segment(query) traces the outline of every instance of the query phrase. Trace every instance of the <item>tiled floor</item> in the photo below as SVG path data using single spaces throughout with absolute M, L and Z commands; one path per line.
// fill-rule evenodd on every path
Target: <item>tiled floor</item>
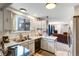
M 50 53 L 46 51 L 42 50 L 39 51 L 34 54 L 34 56 L 56 56 L 52 53 Z

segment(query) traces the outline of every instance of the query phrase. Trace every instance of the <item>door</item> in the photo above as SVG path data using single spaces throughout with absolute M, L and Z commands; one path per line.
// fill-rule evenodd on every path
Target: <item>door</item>
M 73 30 L 74 35 L 73 33 L 74 38 L 73 47 L 74 45 L 73 49 L 75 50 L 73 50 L 75 55 L 79 56 L 79 16 L 75 16 L 74 19 L 74 24 L 73 27 L 74 25 Z

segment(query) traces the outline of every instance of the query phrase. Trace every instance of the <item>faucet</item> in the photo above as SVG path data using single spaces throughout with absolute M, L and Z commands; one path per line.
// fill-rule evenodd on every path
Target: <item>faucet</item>
M 28 41 L 30 39 L 28 34 L 27 37 Z
M 22 33 L 19 34 L 20 40 L 23 38 Z

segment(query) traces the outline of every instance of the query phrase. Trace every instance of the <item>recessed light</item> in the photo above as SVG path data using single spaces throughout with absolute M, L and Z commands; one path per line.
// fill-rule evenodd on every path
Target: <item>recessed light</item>
M 52 9 L 56 7 L 56 4 L 54 3 L 47 3 L 45 7 L 48 9 Z
M 27 10 L 23 8 L 20 8 L 21 13 L 22 12 L 26 12 Z

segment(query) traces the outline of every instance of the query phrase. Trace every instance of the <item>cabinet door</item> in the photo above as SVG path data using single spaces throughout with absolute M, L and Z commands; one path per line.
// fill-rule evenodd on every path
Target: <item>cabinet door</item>
M 35 51 L 35 46 L 34 42 L 30 43 L 29 44 L 30 54 L 33 54 Z
M 0 32 L 3 32 L 3 13 L 4 12 L 0 11 Z
M 54 53 L 55 51 L 54 44 L 54 40 L 50 39 L 48 39 L 48 51 Z
M 46 38 L 43 38 L 41 41 L 41 49 L 48 50 L 48 43 Z
M 5 31 L 10 30 L 11 30 L 11 24 L 12 26 L 11 17 L 11 11 L 5 9 L 4 12 L 4 29 Z

